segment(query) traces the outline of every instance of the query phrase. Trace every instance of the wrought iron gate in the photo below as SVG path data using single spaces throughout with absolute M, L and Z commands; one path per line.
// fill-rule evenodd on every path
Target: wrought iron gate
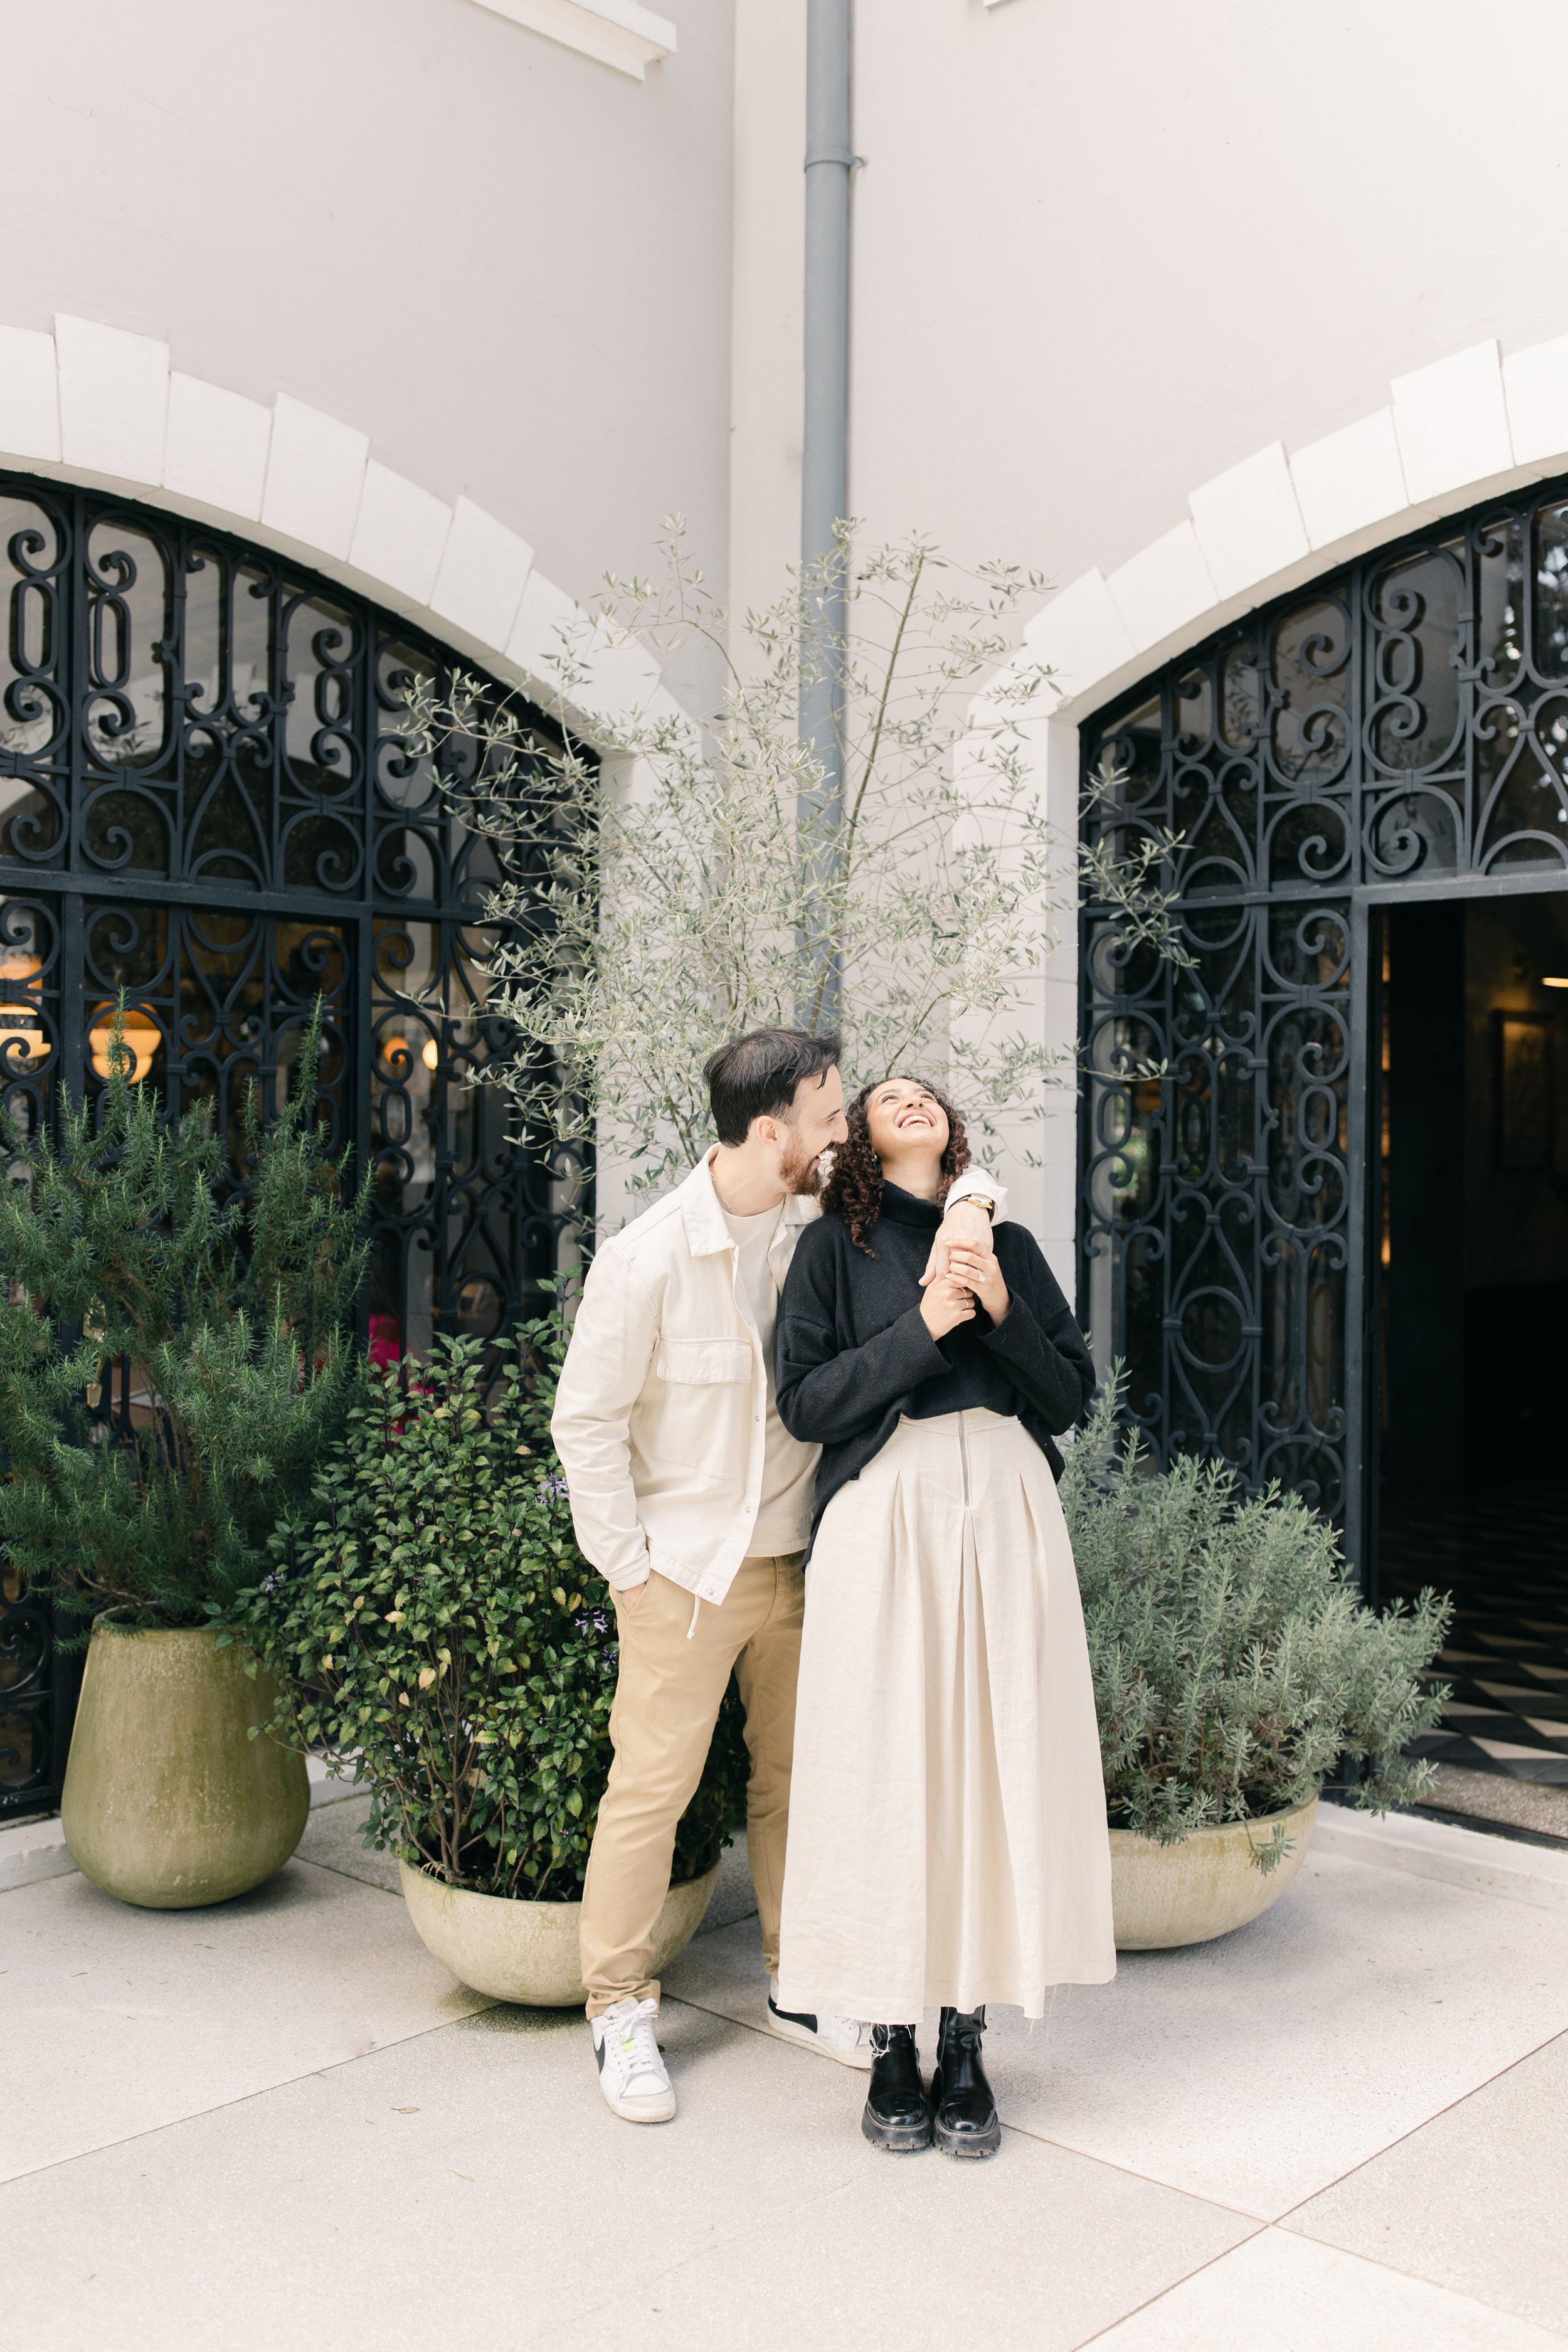
M 1226 1457 L 1255 1485 L 1278 1476 L 1342 1522 L 1351 1557 L 1364 1565 L 1374 1375 L 1369 1329 L 1373 1275 L 1369 1198 L 1381 1110 L 1370 937 L 1378 907 L 1397 898 L 1564 888 L 1568 876 L 1568 482 L 1488 506 L 1368 557 L 1227 629 L 1085 726 L 1083 826 L 1126 841 L 1162 826 L 1182 836 L 1170 865 L 1190 969 L 1126 948 L 1106 909 L 1087 908 L 1082 924 L 1082 1026 L 1089 1066 L 1080 1124 L 1080 1311 L 1102 1356 L 1126 1359 L 1129 1410 L 1162 1456 L 1187 1450 Z
M 504 1044 L 486 1004 L 484 894 L 499 875 L 493 850 L 448 817 L 430 763 L 411 757 L 400 735 L 404 679 L 445 673 L 450 658 L 391 615 L 267 551 L 176 519 L 51 483 L 0 475 L 0 591 L 7 624 L 0 655 L 0 1089 L 15 1118 L 42 1121 L 60 1084 L 90 1097 L 107 1076 L 109 1021 L 121 990 L 128 995 L 127 1045 L 174 1109 L 210 1097 L 222 1130 L 237 1145 L 249 1087 L 273 1100 L 318 993 L 327 1015 L 320 1087 L 334 1135 L 373 1169 L 372 1282 L 365 1310 L 373 1353 L 421 1352 L 437 1329 L 499 1332 L 532 1301 L 584 1203 L 580 1173 L 516 1147 L 501 1095 L 466 1083 Z M 53 1651 L 47 1611 L 0 1562 L 0 1816 L 52 1803 L 64 1770 L 75 1667 Z

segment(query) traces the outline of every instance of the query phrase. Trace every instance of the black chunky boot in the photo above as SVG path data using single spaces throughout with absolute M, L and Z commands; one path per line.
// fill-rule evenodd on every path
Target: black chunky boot
M 986 2158 L 998 2152 L 1002 2137 L 999 2117 L 981 2059 L 981 2043 L 986 2022 L 984 2007 L 971 2013 L 944 2007 L 941 2012 L 938 2058 L 930 2095 L 935 2144 L 944 2154 L 962 2158 Z
M 921 2081 L 914 2027 L 908 2025 L 873 2025 L 870 2085 L 862 2117 L 862 2133 L 876 2147 L 893 2153 L 915 2152 L 931 2147 L 932 2124 Z

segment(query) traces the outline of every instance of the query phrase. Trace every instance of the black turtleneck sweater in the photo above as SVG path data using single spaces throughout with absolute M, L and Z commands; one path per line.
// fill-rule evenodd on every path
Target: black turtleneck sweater
M 920 1313 L 921 1283 L 941 1210 L 888 1183 L 879 1221 L 864 1236 L 873 1255 L 855 1244 L 842 1218 L 827 1213 L 801 1234 L 781 1297 L 774 1342 L 776 1402 L 783 1423 L 799 1440 L 822 1445 L 812 1537 L 830 1499 L 872 1461 L 904 1416 L 918 1420 L 979 1407 L 1019 1419 L 1059 1475 L 1063 1461 L 1051 1437 L 1076 1423 L 1094 1390 L 1094 1371 L 1081 1332 L 1038 1246 L 1023 1226 L 1003 1223 L 992 1238 L 1012 1305 L 999 1326 L 978 1305 L 974 1318 L 933 1341 Z

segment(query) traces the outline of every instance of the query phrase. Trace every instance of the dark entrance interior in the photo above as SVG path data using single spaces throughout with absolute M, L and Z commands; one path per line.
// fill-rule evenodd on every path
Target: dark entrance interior
M 1551 1834 L 1568 1836 L 1568 892 L 1400 904 L 1383 912 L 1381 1231 L 1379 1300 L 1378 1562 L 1388 1596 L 1432 1584 L 1455 1593 L 1456 1622 L 1439 1665 L 1454 1692 L 1442 1728 L 1423 1744 L 1442 1768 L 1437 1801 Z

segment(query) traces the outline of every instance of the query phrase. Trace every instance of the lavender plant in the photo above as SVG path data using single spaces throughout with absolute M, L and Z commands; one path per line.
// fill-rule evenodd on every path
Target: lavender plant
M 1163 1473 L 1152 1466 L 1138 1433 L 1116 1428 L 1121 1383 L 1112 1378 L 1070 1450 L 1060 1488 L 1082 1591 L 1111 1823 L 1171 1843 L 1210 1823 L 1276 1814 L 1316 1792 L 1344 1756 L 1361 1766 L 1353 1801 L 1378 1811 L 1423 1794 L 1432 1768 L 1405 1755 L 1410 1741 L 1436 1726 L 1447 1691 L 1428 1675 L 1451 1615 L 1451 1602 L 1431 1591 L 1380 1613 L 1366 1607 L 1343 1564 L 1333 1528 L 1298 1496 L 1273 1486 L 1249 1497 L 1228 1466 L 1183 1457 Z

